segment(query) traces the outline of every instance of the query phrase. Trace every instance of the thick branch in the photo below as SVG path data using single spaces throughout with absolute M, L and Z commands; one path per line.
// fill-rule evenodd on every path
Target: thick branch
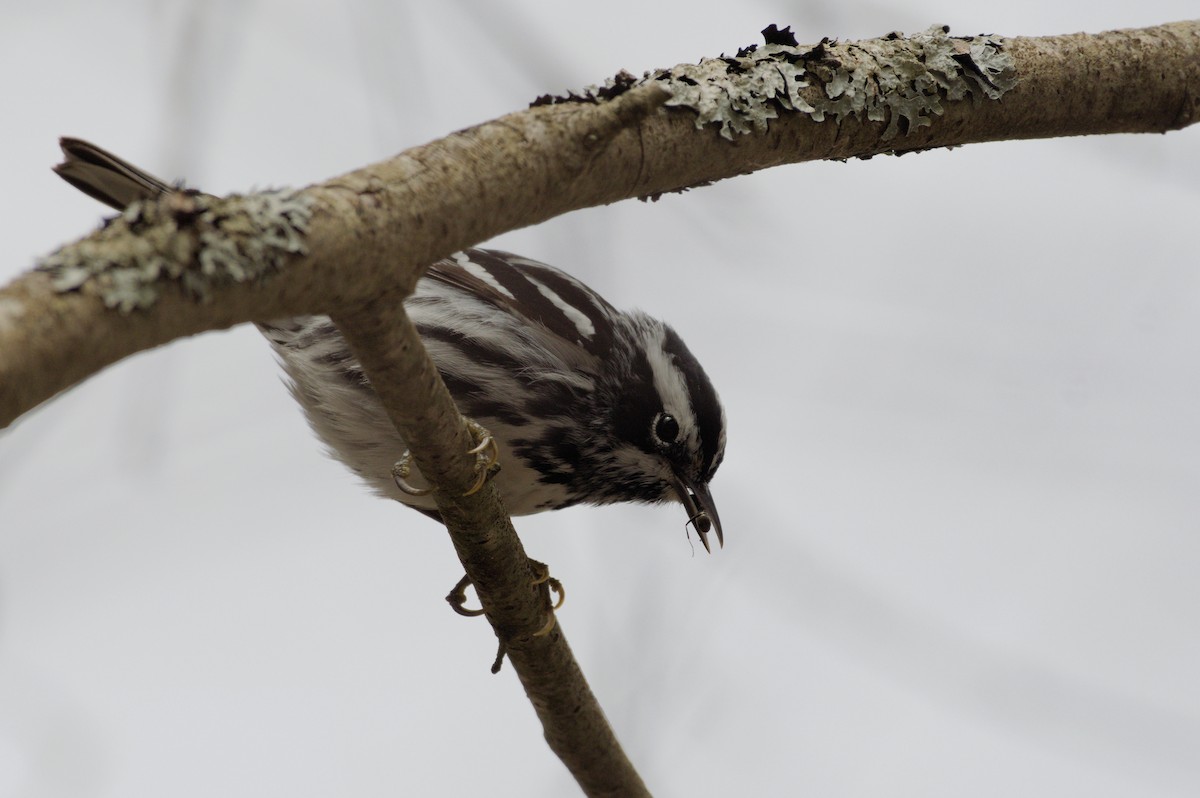
M 358 312 L 334 317 L 409 446 L 423 475 L 439 488 L 434 496 L 458 554 L 489 619 L 543 725 L 546 740 L 589 796 L 632 796 L 650 795 L 623 751 L 572 654 L 559 623 L 547 634 L 536 634 L 546 626 L 547 601 L 543 591 L 534 586 L 535 574 L 493 485 L 473 495 L 465 496 L 475 479 L 474 458 L 465 453 L 473 443 L 454 404 L 397 297 L 377 299 Z
M 1121 132 L 1162 132 L 1193 124 L 1200 108 L 1200 22 L 1181 22 L 1141 30 L 1000 41 L 1015 64 L 1016 86 L 999 101 L 943 101 L 943 113 L 929 124 L 885 141 L 886 122 L 848 118 L 818 122 L 802 113 L 783 113 L 765 132 L 725 139 L 712 129 L 696 130 L 696 114 L 685 108 L 654 110 L 670 96 L 654 81 L 600 104 L 573 103 L 532 108 L 410 150 L 394 158 L 305 190 L 317 205 L 308 233 L 308 255 L 292 258 L 287 268 L 253 282 L 216 289 L 208 305 L 168 290 L 153 307 L 130 317 L 108 312 L 91 288 L 60 295 L 45 274 L 28 273 L 0 292 L 0 426 L 113 361 L 173 339 L 250 320 L 353 308 L 384 292 L 410 290 L 426 264 L 459 249 L 575 209 L 701 184 L 779 164 L 1006 139 Z

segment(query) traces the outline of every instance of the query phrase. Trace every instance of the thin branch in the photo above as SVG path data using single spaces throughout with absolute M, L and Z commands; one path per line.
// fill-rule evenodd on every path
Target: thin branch
M 534 584 L 536 574 L 492 484 L 471 496 L 464 495 L 475 480 L 474 458 L 465 454 L 474 442 L 399 300 L 381 297 L 355 313 L 334 317 L 387 408 L 391 419 L 412 450 L 422 474 L 436 487 L 435 499 L 466 573 L 471 579 L 488 618 L 543 725 L 545 739 L 589 796 L 649 796 L 649 792 L 626 756 L 572 654 L 560 623 L 547 634 L 538 633 L 547 626 L 548 599 Z

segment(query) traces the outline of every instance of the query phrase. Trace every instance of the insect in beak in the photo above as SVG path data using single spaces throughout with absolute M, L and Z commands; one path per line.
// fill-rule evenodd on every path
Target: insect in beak
M 718 514 L 707 483 L 695 482 L 676 472 L 675 479 L 675 488 L 679 498 L 689 515 L 689 523 L 693 524 L 706 551 L 712 553 L 707 535 L 711 530 L 715 529 L 719 546 L 723 548 L 723 534 Z

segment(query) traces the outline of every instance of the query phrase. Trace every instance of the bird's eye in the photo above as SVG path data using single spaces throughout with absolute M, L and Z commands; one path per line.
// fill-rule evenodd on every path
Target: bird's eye
M 676 440 L 679 433 L 679 425 L 674 417 L 666 413 L 661 413 L 656 419 L 654 427 L 654 433 L 657 439 L 664 443 L 670 443 Z

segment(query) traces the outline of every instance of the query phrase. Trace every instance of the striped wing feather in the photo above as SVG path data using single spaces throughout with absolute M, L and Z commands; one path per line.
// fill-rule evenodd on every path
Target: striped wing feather
M 482 249 L 470 249 L 434 264 L 426 274 L 426 279 L 459 289 L 493 305 L 551 334 L 570 347 L 578 347 L 593 357 L 605 358 L 612 348 L 612 320 L 619 312 L 594 291 L 560 270 L 542 263 L 504 252 Z

